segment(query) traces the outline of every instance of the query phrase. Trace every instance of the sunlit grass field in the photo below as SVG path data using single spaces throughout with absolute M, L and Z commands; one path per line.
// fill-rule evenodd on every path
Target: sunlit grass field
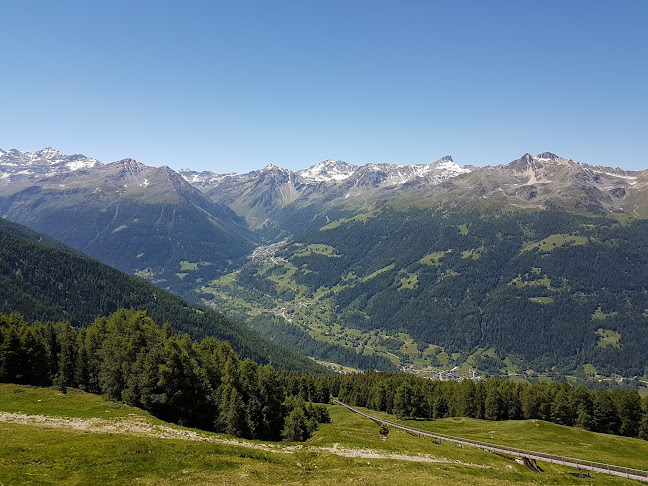
M 421 484 L 463 485 L 530 484 L 630 484 L 630 481 L 598 475 L 594 478 L 580 478 L 574 469 L 542 463 L 545 473 L 535 473 L 504 456 L 485 452 L 478 449 L 435 444 L 432 440 L 414 437 L 400 430 L 391 430 L 386 439 L 380 434 L 378 425 L 339 406 L 329 406 L 332 422 L 321 426 L 312 439 L 304 444 L 284 443 L 276 444 L 257 441 L 233 441 L 226 436 L 196 431 L 166 424 L 137 409 L 107 401 L 100 397 L 73 390 L 64 395 L 53 388 L 36 388 L 0 384 L 0 485 L 45 484 L 83 485 L 88 484 L 243 484 L 247 485 L 312 484 L 416 485 Z M 498 423 L 448 419 L 434 422 L 415 422 L 415 426 L 478 438 L 478 434 L 492 434 L 499 443 L 513 443 L 525 435 L 529 448 L 541 448 L 555 440 L 562 442 L 551 450 L 558 453 L 571 447 L 565 441 L 594 444 L 588 449 L 617 460 L 624 456 L 631 465 L 646 455 L 641 441 L 612 437 L 544 424 L 534 428 L 525 423 Z M 193 439 L 159 438 L 139 432 L 107 433 L 82 425 L 95 419 L 101 424 L 134 421 L 154 428 L 158 426 L 193 434 Z M 55 426 L 35 422 L 43 417 L 70 417 L 69 425 Z M 6 412 L 29 415 L 22 423 L 8 423 Z
M 496 422 L 459 417 L 431 421 L 403 420 L 403 424 L 423 430 L 517 448 L 547 453 L 625 467 L 648 470 L 648 441 L 586 431 L 580 428 L 563 426 L 539 420 L 502 421 Z M 360 409 L 372 415 L 395 421 L 395 416 L 358 407 Z

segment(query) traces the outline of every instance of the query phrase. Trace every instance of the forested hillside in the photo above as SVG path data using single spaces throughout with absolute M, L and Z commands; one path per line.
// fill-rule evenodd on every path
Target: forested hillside
M 120 308 L 145 310 L 151 318 L 160 323 L 169 322 L 173 329 L 185 332 L 195 339 L 211 336 L 228 341 L 237 353 L 260 363 L 271 363 L 275 368 L 295 369 L 320 373 L 323 369 L 310 360 L 294 352 L 279 346 L 234 323 L 218 312 L 193 306 L 179 298 L 148 283 L 130 276 L 92 259 L 69 250 L 42 244 L 40 235 L 15 224 L 0 219 L 0 313 L 21 312 L 27 320 L 52 321 L 67 321 L 76 326 L 86 325 L 99 316 L 109 315 Z
M 320 324 L 333 322 L 361 333 L 353 346 L 365 354 L 393 352 L 402 358 L 413 349 L 412 356 L 434 362 L 454 353 L 458 365 L 477 349 L 494 348 L 495 354 L 481 358 L 481 368 L 497 375 L 515 360 L 519 370 L 554 371 L 642 376 L 647 372 L 648 322 L 648 221 L 619 216 L 609 217 L 578 214 L 555 209 L 541 210 L 468 210 L 394 209 L 384 208 L 333 221 L 317 218 L 270 258 L 254 260 L 238 272 L 202 287 L 202 295 L 207 301 L 236 307 L 225 298 L 245 290 L 244 300 L 277 315 L 282 306 L 293 324 L 311 333 L 320 326 L 322 340 L 336 332 Z M 418 350 L 404 340 L 390 348 L 390 340 L 400 332 L 408 333 Z
M 241 361 L 227 343 L 208 336 L 199 342 L 192 341 L 187 334 L 173 332 L 168 324 L 161 329 L 144 312 L 120 309 L 108 317 L 100 317 L 87 327 L 76 328 L 67 323 L 26 323 L 18 313 L 0 315 L 0 382 L 45 386 L 55 384 L 65 394 L 68 387 L 76 387 L 92 393 L 105 394 L 111 399 L 142 408 L 164 420 L 207 430 L 213 430 L 241 437 L 269 440 L 306 440 L 316 428 L 318 423 L 328 421 L 328 413 L 324 407 L 306 401 L 328 402 L 329 394 L 325 376 L 303 377 L 261 366 L 248 359 Z

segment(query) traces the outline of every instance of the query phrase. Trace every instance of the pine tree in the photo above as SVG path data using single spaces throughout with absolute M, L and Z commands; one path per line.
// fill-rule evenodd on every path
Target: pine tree
M 575 420 L 575 412 L 568 391 L 562 388 L 557 394 L 552 405 L 552 421 L 557 424 L 570 426 L 574 424 Z
M 23 354 L 23 350 L 16 326 L 11 325 L 4 332 L 4 338 L 0 350 L 0 381 L 15 383 L 22 383 L 24 376 L 23 368 L 24 364 Z
M 639 438 L 644 440 L 648 440 L 648 410 L 645 410 L 639 427 L 638 436 Z
M 599 432 L 611 434 L 617 434 L 620 428 L 621 422 L 616 406 L 608 390 L 602 389 L 595 394 L 593 402 L 593 430 Z
M 587 430 L 592 430 L 593 426 L 593 410 L 592 395 L 590 391 L 586 389 L 582 384 L 570 390 L 571 400 L 575 410 L 575 419 L 574 426 L 581 427 Z
M 55 327 L 50 321 L 44 325 L 43 334 L 47 351 L 48 369 L 48 374 L 51 381 L 54 381 L 59 371 L 59 356 L 60 348 Z
M 238 437 L 244 437 L 249 436 L 250 426 L 248 417 L 245 405 L 238 391 L 232 385 L 228 385 L 224 391 L 220 409 L 220 414 L 218 420 L 218 431 Z
M 77 335 L 75 346 L 77 353 L 77 359 L 75 367 L 75 381 L 78 387 L 87 391 L 89 387 L 89 377 L 88 356 L 85 345 L 87 329 L 80 329 Z
M 62 393 L 67 393 L 67 387 L 75 385 L 75 373 L 76 351 L 75 345 L 76 337 L 75 331 L 69 323 L 62 323 L 57 325 L 57 334 L 60 347 L 58 370 L 54 381 L 54 385 L 58 386 Z
M 48 365 L 45 344 L 36 327 L 25 328 L 21 338 L 21 344 L 25 354 L 25 372 L 27 375 L 25 382 L 32 385 L 41 386 L 46 386 L 51 384 L 48 373 Z
M 392 412 L 396 415 L 398 419 L 411 416 L 412 409 L 411 404 L 413 395 L 413 391 L 409 381 L 404 381 L 397 389 L 394 398 L 394 403 Z
M 387 391 L 385 383 L 379 383 L 373 386 L 372 393 L 373 396 L 371 405 L 374 410 L 382 411 L 386 411 L 387 407 Z
M 486 420 L 501 420 L 505 410 L 504 402 L 499 387 L 499 380 L 490 379 L 486 381 L 486 391 L 485 410 L 484 414 Z
M 302 407 L 295 407 L 289 414 L 285 421 L 285 425 L 282 432 L 282 436 L 285 440 L 297 442 L 306 440 L 309 434 L 308 433 L 309 425 L 306 416 Z
M 434 399 L 433 408 L 433 419 L 439 419 L 444 418 L 448 416 L 449 410 L 447 402 L 445 398 L 442 394 L 438 394 Z
M 263 406 L 262 412 L 263 416 L 262 422 L 257 425 L 257 436 L 262 439 L 267 440 L 279 440 L 283 424 L 283 412 L 282 403 L 284 400 L 284 393 L 283 388 L 278 381 L 276 373 L 270 367 L 260 367 L 258 375 L 259 389 L 259 399 Z
M 621 422 L 619 433 L 622 435 L 630 437 L 636 437 L 638 436 L 642 418 L 641 398 L 636 390 L 625 392 L 619 392 L 616 399 L 619 415 Z
M 459 416 L 477 418 L 477 411 L 478 407 L 476 401 L 476 390 L 475 383 L 471 380 L 463 380 L 458 384 L 456 415 Z
M 86 391 L 93 393 L 102 393 L 100 377 L 102 364 L 102 346 L 106 336 L 106 325 L 107 319 L 103 317 L 98 318 L 86 329 L 83 347 L 87 363 L 87 376 Z

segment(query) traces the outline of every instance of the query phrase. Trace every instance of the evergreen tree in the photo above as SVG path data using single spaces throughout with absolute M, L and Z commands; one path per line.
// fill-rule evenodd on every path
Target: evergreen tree
M 570 426 L 574 424 L 576 418 L 574 409 L 568 391 L 562 388 L 556 395 L 555 399 L 552 405 L 552 421 L 557 424 Z
M 571 398 L 575 411 L 575 421 L 574 425 L 589 430 L 593 430 L 593 408 L 592 395 L 584 386 L 581 385 L 571 390 Z
M 644 410 L 643 418 L 642 419 L 639 427 L 638 436 L 639 438 L 644 440 L 648 440 L 648 410 Z
M 218 420 L 218 431 L 238 437 L 244 437 L 249 435 L 250 428 L 249 419 L 245 405 L 237 389 L 231 385 L 227 385 L 223 393 L 223 398 L 220 407 L 220 414 Z
M 499 387 L 499 383 L 497 380 L 489 379 L 486 383 L 485 418 L 487 420 L 502 420 L 505 410 L 504 401 Z
M 24 383 L 24 360 L 22 344 L 15 325 L 11 325 L 3 332 L 3 341 L 0 347 L 0 380 L 5 382 L 20 383 Z
M 49 382 L 47 355 L 44 341 L 37 328 L 33 327 L 27 328 L 26 326 L 21 337 L 21 346 L 25 355 L 25 383 L 40 386 L 46 386 Z
M 289 414 L 286 419 L 282 434 L 283 438 L 288 441 L 305 441 L 310 435 L 310 429 L 311 425 L 307 419 L 303 407 L 295 407 Z
M 641 398 L 636 390 L 633 390 L 628 392 L 619 392 L 615 393 L 615 397 L 618 409 L 619 416 L 621 423 L 619 430 L 619 434 L 630 437 L 636 437 L 638 436 L 642 418 Z
M 75 375 L 75 382 L 79 388 L 87 391 L 89 387 L 89 377 L 88 354 L 85 345 L 87 330 L 82 328 L 78 331 L 75 346 L 76 352 Z
M 75 385 L 75 375 L 76 349 L 76 334 L 70 323 L 61 323 L 57 325 L 57 339 L 60 350 L 58 358 L 59 360 L 57 373 L 53 383 L 60 388 L 61 392 L 66 393 L 67 387 Z
M 413 396 L 413 391 L 409 381 L 404 381 L 397 389 L 394 398 L 394 403 L 392 412 L 396 415 L 398 419 L 411 416 L 412 409 L 411 404 Z
M 372 389 L 372 409 L 380 411 L 387 411 L 387 388 L 385 383 L 377 383 Z
M 53 381 L 56 377 L 59 371 L 59 357 L 60 347 L 57 338 L 57 332 L 53 323 L 49 322 L 43 327 L 43 332 L 47 354 L 49 380 Z
M 257 435 L 260 439 L 269 440 L 279 440 L 283 424 L 283 414 L 282 403 L 284 399 L 283 390 L 278 381 L 276 375 L 270 367 L 261 367 L 258 374 L 259 388 L 259 400 L 263 405 L 262 414 L 263 418 L 261 423 L 257 424 Z
M 449 414 L 449 410 L 446 398 L 442 394 L 438 394 L 435 398 L 433 404 L 433 419 L 439 419 L 447 417 Z
M 608 390 L 602 389 L 595 394 L 593 402 L 593 412 L 592 416 L 593 430 L 599 432 L 611 434 L 618 434 L 620 428 L 621 422 L 616 406 Z

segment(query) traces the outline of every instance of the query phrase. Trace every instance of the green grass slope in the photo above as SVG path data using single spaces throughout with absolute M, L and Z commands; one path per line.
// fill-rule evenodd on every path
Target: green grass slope
M 139 279 L 127 275 L 102 263 L 69 250 L 42 244 L 39 235 L 8 221 L 0 220 L 0 313 L 19 312 L 28 320 L 55 321 L 69 321 L 75 325 L 88 325 L 98 316 L 109 315 L 119 308 L 131 308 L 146 311 L 153 320 L 159 323 L 169 322 L 173 328 L 186 333 L 196 340 L 210 335 L 228 341 L 239 355 L 250 358 L 262 364 L 270 363 L 277 368 L 296 369 L 312 372 L 322 371 L 319 365 L 293 351 L 281 347 L 234 323 L 216 311 L 198 308 L 173 295 Z
M 475 448 L 457 448 L 414 437 L 394 429 L 384 439 L 376 424 L 339 406 L 329 406 L 332 422 L 323 425 L 306 444 L 277 444 L 233 439 L 226 436 L 198 431 L 160 422 L 140 410 L 106 401 L 99 397 L 74 390 L 63 396 L 54 388 L 37 388 L 0 384 L 0 485 L 25 484 L 244 484 L 248 485 L 307 484 L 318 485 L 341 484 L 390 485 L 435 484 L 456 485 L 506 485 L 521 484 L 596 485 L 632 484 L 627 480 L 598 475 L 594 479 L 579 478 L 575 470 L 557 465 L 541 464 L 546 473 L 535 473 L 502 455 L 487 453 Z
M 592 432 L 580 428 L 563 426 L 540 420 L 492 421 L 480 420 L 462 417 L 453 417 L 434 421 L 420 420 L 402 420 L 401 423 L 415 428 L 463 438 L 550 454 L 631 468 L 648 470 L 648 441 Z M 387 420 L 396 421 L 396 416 L 358 407 L 367 413 Z

